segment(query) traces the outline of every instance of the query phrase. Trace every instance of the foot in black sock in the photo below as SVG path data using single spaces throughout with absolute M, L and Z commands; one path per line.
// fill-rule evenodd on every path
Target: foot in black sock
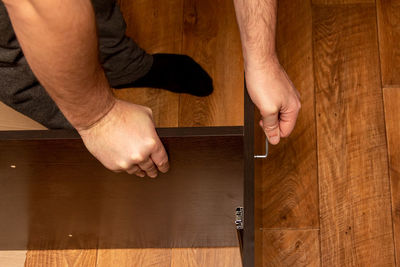
M 190 57 L 185 55 L 169 54 L 153 54 L 153 64 L 149 72 L 144 76 L 140 78 L 133 83 L 119 86 L 116 88 L 137 87 L 145 87 L 160 88 L 179 93 L 186 93 L 197 96 L 206 96 L 211 94 L 213 90 L 213 83 L 211 78 L 205 70 L 196 62 Z

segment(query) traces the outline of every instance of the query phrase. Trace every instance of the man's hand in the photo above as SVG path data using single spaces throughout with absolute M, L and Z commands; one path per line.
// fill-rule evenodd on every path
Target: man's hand
M 279 143 L 281 137 L 287 137 L 292 131 L 295 125 L 298 114 L 301 106 L 300 101 L 300 95 L 290 80 L 286 73 L 277 60 L 276 60 L 262 67 L 253 68 L 249 66 L 246 70 L 246 82 L 249 94 L 255 104 L 261 112 L 262 119 L 259 123 L 263 129 L 270 143 L 274 145 Z
M 168 156 L 156 132 L 152 116 L 152 112 L 150 108 L 118 100 L 116 102 L 111 110 L 99 121 L 88 129 L 78 130 L 87 148 L 105 167 L 116 172 L 124 171 L 142 177 L 146 174 L 150 177 L 154 178 L 158 175 L 158 170 L 164 173 L 169 170 Z
M 246 78 L 248 92 L 254 103 L 260 110 L 262 117 L 259 125 L 263 128 L 268 139 L 271 144 L 278 144 L 281 137 L 286 137 L 290 134 L 294 127 L 300 107 L 299 93 L 295 88 L 284 70 L 280 65 L 276 55 L 275 46 L 277 0 L 234 0 L 236 15 L 239 27 L 242 44 Z

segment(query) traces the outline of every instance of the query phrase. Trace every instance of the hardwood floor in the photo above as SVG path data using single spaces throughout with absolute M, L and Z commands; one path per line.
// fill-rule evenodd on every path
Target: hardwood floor
M 279 0 L 277 47 L 280 60 L 302 96 L 302 108 L 295 130 L 292 135 L 277 146 L 271 147 L 269 157 L 261 164 L 257 161 L 256 173 L 261 176 L 261 187 L 256 190 L 260 195 L 258 207 L 262 213 L 262 258 L 259 262 L 263 266 L 395 266 L 400 260 L 400 160 L 400 0 Z M 243 124 L 243 72 L 239 38 L 231 0 L 206 1 L 196 0 L 172 0 L 165 3 L 154 0 L 119 0 L 128 24 L 128 33 L 144 48 L 150 52 L 182 53 L 191 55 L 214 77 L 215 93 L 207 98 L 179 95 L 155 89 L 127 89 L 116 92 L 119 97 L 152 107 L 157 126 L 211 126 Z M 7 251 L 0 253 L 0 266 L 22 266 L 23 262 L 29 266 L 239 266 L 240 253 L 237 248 L 201 249 L 138 249 L 39 251 L 28 251 L 26 258 L 24 251 L 15 252 Z M 41 127 L 22 117 L 12 120 L 9 109 L 0 107 L 0 127 L 17 129 Z

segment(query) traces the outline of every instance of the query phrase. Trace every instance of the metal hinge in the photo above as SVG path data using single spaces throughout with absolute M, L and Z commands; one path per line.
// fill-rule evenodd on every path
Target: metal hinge
M 242 230 L 244 226 L 244 209 L 243 207 L 240 207 L 236 208 L 236 214 L 235 212 L 236 217 L 235 222 L 236 227 L 238 230 Z

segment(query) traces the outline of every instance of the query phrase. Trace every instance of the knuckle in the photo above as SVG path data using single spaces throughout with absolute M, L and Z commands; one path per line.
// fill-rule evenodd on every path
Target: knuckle
M 142 162 L 144 160 L 144 156 L 140 153 L 136 153 L 131 156 L 132 161 L 136 164 Z
M 152 116 L 153 114 L 153 113 L 152 109 L 146 106 L 145 109 L 148 114 Z
M 273 131 L 277 129 L 279 129 L 277 128 L 279 127 L 277 123 L 276 125 L 266 126 L 263 127 L 265 131 Z
M 264 106 L 262 114 L 263 116 L 270 115 L 277 115 L 279 112 L 280 108 L 276 105 L 269 105 L 265 107 Z
M 164 161 L 159 161 L 161 162 L 157 163 L 157 166 L 163 167 L 163 166 L 167 165 L 168 161 L 169 160 L 162 160 Z
M 150 138 L 146 139 L 144 143 L 145 143 L 146 148 L 150 149 L 151 150 L 155 149 L 157 147 L 157 143 L 155 139 L 153 138 Z
M 117 169 L 119 170 L 123 169 L 121 170 L 126 170 L 129 166 L 128 162 L 126 161 L 121 161 L 117 163 Z

